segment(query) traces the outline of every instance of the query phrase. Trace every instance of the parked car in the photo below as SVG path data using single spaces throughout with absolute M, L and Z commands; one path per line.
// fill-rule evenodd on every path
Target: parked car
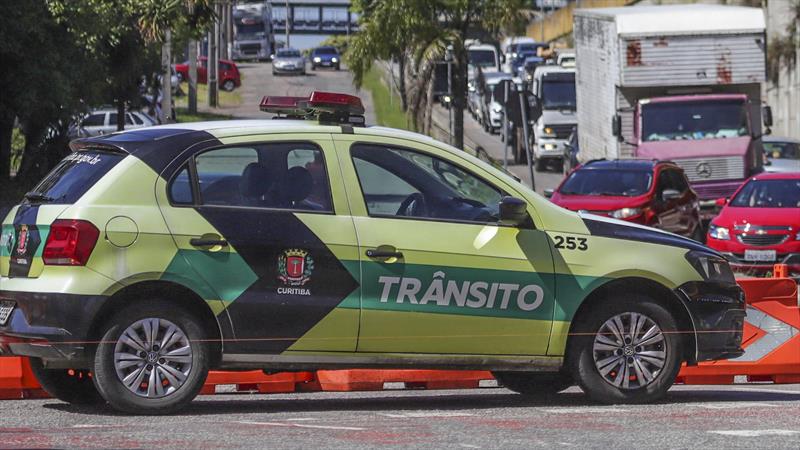
M 769 136 L 763 137 L 763 143 L 765 159 L 765 172 L 800 172 L 800 140 L 790 138 Z
M 323 47 L 318 47 L 312 50 L 310 55 L 311 63 L 311 69 L 312 71 L 319 67 L 328 67 L 333 68 L 338 71 L 340 68 L 341 56 L 335 47 L 329 46 L 321 46 Z
M 567 209 L 601 215 L 654 227 L 702 241 L 703 233 L 696 193 L 692 190 L 682 169 L 671 161 L 631 160 L 595 160 L 578 167 L 564 180 L 554 192 L 546 192 L 554 203 Z
M 219 59 L 218 80 L 218 84 L 220 88 L 226 91 L 232 91 L 236 88 L 241 86 L 241 76 L 235 61 Z M 197 69 L 197 82 L 200 84 L 207 84 L 208 76 L 208 58 L 204 56 L 198 58 Z M 189 63 L 187 61 L 182 64 L 175 64 L 175 70 L 180 81 L 188 80 Z
M 718 204 L 724 206 L 721 212 L 710 224 L 707 242 L 708 246 L 722 253 L 730 262 L 734 270 L 755 274 L 762 274 L 772 270 L 774 263 L 788 264 L 791 272 L 796 276 L 800 275 L 800 173 L 775 173 L 758 175 L 747 180 L 730 199 L 719 199 Z
M 113 133 L 117 131 L 117 120 L 118 114 L 115 108 L 95 109 L 71 126 L 69 134 L 70 138 L 99 136 L 100 135 Z M 135 129 L 153 126 L 157 124 L 153 119 L 143 112 L 137 111 L 129 111 L 125 113 L 125 129 Z
M 305 66 L 306 62 L 304 57 L 299 50 L 291 48 L 283 48 L 278 50 L 272 62 L 272 75 L 285 74 L 298 74 L 305 75 L 306 71 Z

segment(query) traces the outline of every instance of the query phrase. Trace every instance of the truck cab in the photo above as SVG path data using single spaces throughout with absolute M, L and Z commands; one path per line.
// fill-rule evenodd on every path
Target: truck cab
M 265 60 L 270 59 L 275 50 L 272 28 L 270 7 L 267 2 L 236 5 L 233 12 L 234 22 L 234 33 L 232 59 L 237 60 Z
M 476 75 L 478 67 L 485 72 L 494 72 L 499 70 L 500 65 L 498 52 L 494 45 L 488 44 L 475 43 L 471 45 L 467 46 L 468 60 L 468 80 L 473 80 Z
M 576 102 L 575 69 L 552 65 L 540 65 L 534 70 L 532 90 L 541 106 L 542 114 L 534 123 L 533 142 L 533 153 L 537 170 L 543 170 L 547 162 L 563 158 L 566 143 L 574 127 L 577 123 Z

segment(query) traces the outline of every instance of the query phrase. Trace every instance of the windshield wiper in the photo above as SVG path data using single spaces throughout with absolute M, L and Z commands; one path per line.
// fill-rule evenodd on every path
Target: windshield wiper
M 30 191 L 32 192 L 27 192 L 24 196 L 24 198 L 30 201 L 35 202 L 40 202 L 47 203 L 51 202 L 55 199 L 39 192 Z

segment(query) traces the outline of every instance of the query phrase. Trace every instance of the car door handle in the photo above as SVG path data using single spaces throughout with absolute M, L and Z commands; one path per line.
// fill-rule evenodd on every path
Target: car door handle
M 398 251 L 388 251 L 373 249 L 368 249 L 365 253 L 367 257 L 372 258 L 403 258 L 403 253 Z
M 197 238 L 193 238 L 189 241 L 192 246 L 201 247 L 210 247 L 219 246 L 226 247 L 229 245 L 227 241 L 223 239 L 211 239 Z

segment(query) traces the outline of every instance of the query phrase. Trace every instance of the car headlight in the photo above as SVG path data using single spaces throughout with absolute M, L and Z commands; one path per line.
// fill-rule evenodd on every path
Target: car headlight
M 641 208 L 623 208 L 611 212 L 610 214 L 613 218 L 620 219 L 624 219 L 628 218 L 633 217 L 642 213 L 643 209 Z
M 731 269 L 727 261 L 723 258 L 713 254 L 700 251 L 690 251 L 684 256 L 687 260 L 706 281 L 714 281 L 728 283 L 736 283 L 735 278 Z
M 712 223 L 709 227 L 709 236 L 715 239 L 720 240 L 730 240 L 730 231 L 728 228 L 717 226 Z
M 335 57 L 331 58 L 331 60 L 333 63 L 337 63 L 338 61 L 339 60 Z
M 547 137 L 552 138 L 556 137 L 554 130 L 550 127 L 547 127 L 547 126 L 543 128 L 542 133 L 542 137 Z
M 321 62 L 321 58 L 319 57 L 315 57 L 314 56 L 313 61 L 317 63 Z

